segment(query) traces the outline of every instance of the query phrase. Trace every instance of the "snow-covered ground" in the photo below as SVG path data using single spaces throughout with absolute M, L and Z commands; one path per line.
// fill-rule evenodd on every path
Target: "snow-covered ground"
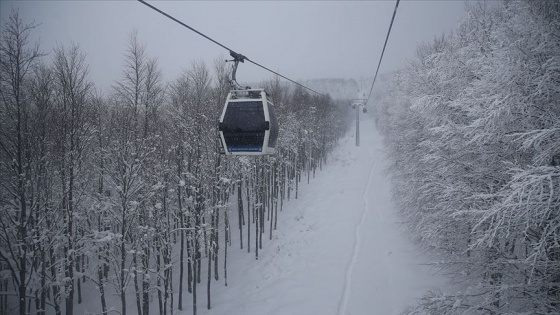
M 372 121 L 366 117 L 361 121 L 360 146 L 356 147 L 353 132 L 341 140 L 339 148 L 332 154 L 326 167 L 307 186 L 305 178 L 301 184 L 298 199 L 293 199 L 286 203 L 279 217 L 278 228 L 271 240 L 266 239 L 257 262 L 253 253 L 249 254 L 234 244 L 230 250 L 228 261 L 230 274 L 227 287 L 223 286 L 223 281 L 213 283 L 212 296 L 212 309 L 207 310 L 205 288 L 201 285 L 198 304 L 199 314 L 235 314 L 256 315 L 313 314 L 336 315 L 378 314 L 382 315 L 397 314 L 428 290 L 441 287 L 443 283 L 441 277 L 432 275 L 420 250 L 414 247 L 408 239 L 391 200 L 389 181 L 385 174 L 386 161 L 381 137 L 374 127 Z M 189 297 L 186 309 L 178 314 L 192 314 Z

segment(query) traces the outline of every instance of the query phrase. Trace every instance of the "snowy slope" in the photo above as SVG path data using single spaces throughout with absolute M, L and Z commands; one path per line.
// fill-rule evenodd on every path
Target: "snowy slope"
M 282 314 L 397 314 L 427 290 L 440 287 L 443 283 L 441 278 L 432 276 L 421 253 L 408 240 L 391 201 L 389 183 L 384 174 L 385 160 L 381 136 L 376 131 L 371 120 L 366 118 L 361 123 L 361 146 L 356 148 L 353 132 L 341 141 L 339 149 L 332 155 L 328 164 L 309 185 L 301 184 L 299 199 L 289 201 L 285 206 L 278 223 L 279 228 L 272 241 L 267 239 L 257 261 L 253 254 L 234 246 L 230 250 L 228 287 L 223 287 L 223 281 L 213 283 L 211 311 L 206 309 L 206 294 L 201 292 L 198 303 L 199 314 L 267 314 L 271 315 Z M 192 310 L 188 307 L 178 314 L 191 314 Z

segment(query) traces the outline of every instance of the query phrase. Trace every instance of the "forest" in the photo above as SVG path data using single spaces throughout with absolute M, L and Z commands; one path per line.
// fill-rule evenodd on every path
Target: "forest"
M 454 283 L 454 292 L 428 292 L 419 304 L 406 310 L 405 314 L 560 314 L 560 1 L 467 2 L 467 14 L 454 32 L 418 46 L 416 57 L 396 75 L 390 90 L 376 106 L 376 121 L 384 137 L 392 166 L 389 171 L 395 199 L 402 217 L 417 243 L 432 256 L 434 270 L 449 276 Z
M 212 65 L 193 60 L 178 77 L 166 82 L 156 56 L 150 56 L 137 31 L 131 31 L 122 62 L 122 74 L 107 91 L 100 91 L 90 78 L 86 52 L 74 44 L 61 44 L 47 53 L 29 37 L 41 25 L 29 23 L 14 9 L 8 20 L 2 21 L 0 44 L 0 314 L 73 314 L 86 299 L 97 299 L 100 313 L 171 314 L 181 309 L 196 315 L 199 308 L 212 308 L 212 287 L 228 285 L 228 253 L 240 249 L 255 259 L 280 227 L 279 221 L 285 201 L 298 197 L 298 188 L 323 168 L 340 138 L 347 132 L 352 119 L 346 103 L 327 96 L 312 95 L 302 88 L 287 85 L 275 77 L 261 84 L 271 94 L 279 116 L 280 134 L 276 155 L 263 158 L 220 156 L 217 122 L 229 89 L 229 66 L 219 56 Z M 404 311 L 404 315 L 443 314 L 560 314 L 560 1 L 505 0 L 466 2 L 466 15 L 452 32 L 418 45 L 415 58 L 395 74 L 385 93 L 376 93 L 371 107 L 377 127 L 384 137 L 393 197 L 403 223 L 416 245 L 429 255 L 431 270 L 450 279 L 450 286 L 429 292 Z M 333 79 L 341 88 L 334 94 L 345 94 L 344 86 L 357 86 L 358 82 Z M 333 86 L 324 80 L 315 86 Z
M 291 87 L 274 78 L 261 84 L 272 96 L 279 117 L 280 135 L 275 156 L 260 157 L 228 157 L 219 154 L 218 119 L 230 88 L 228 65 L 219 57 L 210 67 L 201 61 L 193 61 L 181 75 L 170 82 L 165 82 L 156 56 L 149 56 L 136 31 L 131 31 L 122 64 L 122 76 L 116 80 L 109 91 L 100 91 L 90 79 L 86 53 L 76 44 L 60 44 L 50 53 L 28 39 L 38 25 L 26 22 L 14 9 L 8 20 L 3 21 L 0 50 L 0 314 L 74 314 L 75 306 L 87 299 L 98 299 L 98 313 L 172 314 L 176 310 L 189 310 L 195 315 L 199 307 L 211 308 L 211 286 L 228 284 L 228 250 L 243 250 L 258 259 L 264 238 L 272 238 L 285 200 L 297 198 L 299 182 L 309 181 L 327 161 L 327 156 L 347 130 L 350 121 L 347 106 L 327 96 L 311 95 L 301 87 Z M 232 233 L 238 233 L 240 242 L 232 245 Z

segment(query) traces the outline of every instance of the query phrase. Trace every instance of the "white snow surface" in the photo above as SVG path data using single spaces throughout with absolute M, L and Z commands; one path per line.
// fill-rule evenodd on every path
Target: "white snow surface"
M 254 224 L 251 229 L 251 252 L 247 254 L 246 225 L 243 232 L 244 249 L 239 249 L 239 236 L 237 221 L 236 197 L 232 195 L 230 211 L 232 246 L 228 248 L 228 287 L 224 286 L 223 250 L 220 250 L 219 264 L 220 280 L 211 282 L 211 309 L 207 310 L 206 277 L 206 259 L 202 263 L 202 282 L 198 285 L 197 315 L 362 315 L 384 315 L 399 314 L 406 306 L 414 304 L 427 290 L 444 289 L 446 279 L 441 275 L 435 275 L 426 264 L 430 260 L 409 239 L 391 198 L 390 183 L 385 173 L 387 162 L 382 140 L 368 115 L 363 115 L 360 124 L 360 147 L 355 146 L 354 128 L 339 142 L 339 146 L 329 157 L 327 165 L 312 178 L 308 186 L 306 173 L 299 185 L 298 199 L 294 199 L 294 192 L 278 216 L 278 229 L 273 231 L 273 239 L 269 240 L 269 223 L 265 221 L 266 231 L 263 237 L 263 249 L 259 250 L 259 260 L 255 260 L 254 245 Z M 75 314 L 98 314 L 100 309 L 98 288 L 89 282 L 83 285 L 84 303 L 75 306 Z M 192 314 L 192 295 L 186 292 L 186 282 L 182 311 L 177 310 L 178 292 L 178 256 L 174 260 L 174 314 L 184 315 Z M 120 312 L 120 301 L 108 284 L 107 306 Z M 136 314 L 134 289 L 130 283 L 127 295 L 127 313 Z M 153 295 L 151 313 L 158 314 L 157 296 Z M 223 230 L 220 230 L 220 248 L 224 247 Z
M 443 287 L 444 279 L 440 276 L 434 275 L 426 265 L 427 257 L 411 243 L 399 218 L 391 197 L 389 180 L 385 173 L 387 162 L 381 137 L 366 115 L 360 123 L 360 146 L 356 147 L 353 129 L 345 138 L 340 140 L 340 146 L 329 158 L 328 164 L 307 184 L 307 176 L 302 178 L 298 198 L 288 201 L 279 215 L 278 230 L 274 231 L 272 240 L 268 240 L 268 229 L 263 237 L 263 249 L 259 251 L 259 260 L 255 260 L 254 244 L 251 244 L 251 254 L 239 249 L 237 224 L 232 223 L 233 240 L 228 252 L 228 287 L 224 286 L 223 271 L 219 282 L 212 282 L 212 309 L 206 309 L 206 288 L 204 282 L 199 287 L 198 314 L 207 315 L 235 314 L 256 315 L 314 314 L 337 315 L 377 314 L 381 315 L 398 314 L 407 306 L 413 304 L 424 292 Z M 192 314 L 191 295 L 185 292 L 185 309 L 175 314 Z M 234 211 L 230 217 L 237 217 Z

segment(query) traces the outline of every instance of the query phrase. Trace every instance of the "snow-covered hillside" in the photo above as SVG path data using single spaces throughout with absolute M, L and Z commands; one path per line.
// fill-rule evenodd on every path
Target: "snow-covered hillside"
M 330 158 L 328 165 L 312 179 L 310 185 L 302 185 L 298 199 L 292 199 L 285 206 L 279 222 L 279 232 L 271 241 L 267 240 L 258 260 L 244 250 L 235 249 L 230 252 L 229 269 L 233 271 L 228 279 L 228 286 L 216 285 L 213 291 L 213 308 L 209 310 L 199 306 L 199 314 L 269 314 L 340 314 L 397 314 L 427 290 L 442 286 L 442 278 L 434 277 L 424 263 L 427 259 L 408 240 L 391 201 L 389 182 L 384 173 L 386 162 L 381 136 L 376 131 L 371 120 L 366 117 L 361 123 L 361 147 L 355 147 L 354 131 L 341 140 L 339 148 Z M 192 314 L 190 308 L 180 314 Z M 202 294 L 199 299 L 205 301 L 206 296 Z

